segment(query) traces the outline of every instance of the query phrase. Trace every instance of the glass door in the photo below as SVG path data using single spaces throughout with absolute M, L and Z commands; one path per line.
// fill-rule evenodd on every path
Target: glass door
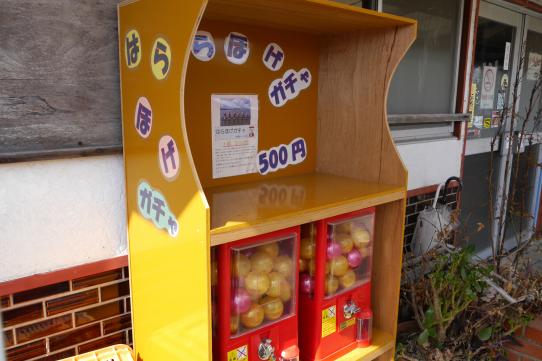
M 507 167 L 499 151 L 500 138 L 497 134 L 502 110 L 511 103 L 510 94 L 510 85 L 514 83 L 518 61 L 516 56 L 519 52 L 521 41 L 521 30 L 523 19 L 521 14 L 487 2 L 481 1 L 479 14 L 469 110 L 472 114 L 468 127 L 466 153 L 464 164 L 464 186 L 462 198 L 462 220 L 470 231 L 474 225 L 483 225 L 481 232 L 468 233 L 469 239 L 479 252 L 490 248 L 492 240 L 496 240 L 496 222 L 491 219 L 498 219 L 503 202 L 503 189 L 507 188 L 509 171 L 505 171 Z M 491 153 L 491 141 L 497 139 Z
M 520 94 L 517 110 L 518 120 L 514 128 L 519 133 L 522 140 L 523 150 L 514 164 L 510 182 L 512 190 L 510 196 L 512 203 L 512 216 L 507 219 L 506 240 L 513 245 L 530 238 L 534 232 L 539 209 L 541 184 L 541 172 L 538 166 L 542 161 L 542 155 L 540 142 L 542 129 L 540 111 L 542 107 L 542 99 L 539 87 L 539 78 L 542 65 L 542 20 L 531 16 L 525 16 L 524 51 L 519 54 L 523 57 L 521 73 Z

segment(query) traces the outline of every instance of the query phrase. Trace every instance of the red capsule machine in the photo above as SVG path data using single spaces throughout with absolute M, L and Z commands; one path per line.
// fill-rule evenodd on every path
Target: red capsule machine
M 299 360 L 297 323 L 297 293 L 299 241 L 300 227 L 294 227 L 279 231 L 217 246 L 217 263 L 218 275 L 216 292 L 217 322 L 213 360 L 218 361 L 248 361 L 267 360 L 280 361 Z
M 368 346 L 366 342 L 357 342 L 363 339 L 363 335 L 358 335 L 360 329 L 356 324 L 362 310 L 371 310 L 371 286 L 372 244 L 375 208 L 368 208 L 302 226 L 300 252 L 300 302 L 299 311 L 300 355 L 302 360 L 332 360 L 358 347 Z

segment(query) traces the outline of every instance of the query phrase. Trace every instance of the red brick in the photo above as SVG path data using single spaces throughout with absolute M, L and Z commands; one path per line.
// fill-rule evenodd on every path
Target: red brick
M 126 312 L 131 312 L 131 300 L 130 298 L 126 298 Z
M 129 345 L 133 345 L 133 333 L 132 329 L 128 330 L 127 331 L 127 335 L 128 343 Z
M 75 321 L 77 326 L 84 325 L 92 322 L 111 317 L 125 313 L 124 312 L 124 300 L 120 300 L 81 311 L 75 312 Z
M 121 332 L 119 333 L 110 335 L 106 337 L 89 342 L 78 346 L 78 353 L 85 353 L 90 351 L 117 344 L 126 344 L 126 339 L 125 332 Z
M 41 298 L 47 297 L 52 295 L 69 291 L 69 281 L 59 283 L 41 287 L 32 289 L 14 294 L 13 299 L 14 304 L 36 299 Z
M 72 281 L 72 285 L 74 290 L 80 289 L 100 284 L 109 282 L 123 278 L 122 272 L 122 268 L 118 269 L 101 273 L 76 279 Z
M 125 278 L 129 278 L 129 267 L 125 267 L 123 268 L 124 272 L 124 276 Z
M 10 347 L 14 345 L 14 335 L 12 330 L 7 330 L 9 331 L 4 331 L 4 347 L 6 348 Z
M 542 345 L 542 330 L 537 329 L 536 326 L 534 327 L 530 325 L 525 328 L 525 330 L 524 337 L 529 340 L 540 345 Z
M 48 319 L 35 323 L 28 325 L 23 326 L 16 329 L 16 338 L 18 343 L 22 343 L 66 330 L 72 328 L 72 314 L 62 316 Z
M 125 329 L 131 328 L 131 316 L 130 314 L 126 314 L 124 315 L 123 315 L 106 320 L 103 323 L 103 330 L 104 334 L 108 334 Z
M 94 324 L 86 327 L 73 330 L 59 335 L 53 336 L 49 338 L 49 345 L 51 351 L 55 351 L 66 348 L 73 345 L 96 338 L 101 336 L 100 324 Z
M 512 351 L 508 351 L 507 353 L 507 357 L 508 361 L 523 361 L 521 356 L 518 354 Z
M 74 356 L 76 352 L 75 348 L 71 349 L 65 350 L 64 351 L 46 356 L 38 359 L 33 360 L 35 361 L 55 361 L 63 359 L 69 357 Z
M 506 348 L 533 358 L 542 359 L 542 346 L 536 344 L 528 341 L 522 338 L 516 338 L 520 345 L 509 343 Z
M 10 306 L 11 304 L 9 296 L 1 296 L 0 299 L 0 308 L 6 308 Z
M 122 282 L 106 286 L 100 288 L 101 300 L 104 301 L 120 297 L 129 295 L 130 291 L 129 282 L 127 281 Z
M 48 316 L 57 314 L 99 302 L 98 289 L 87 291 L 69 295 L 55 299 L 47 301 L 46 304 L 46 312 Z
M 41 303 L 37 303 L 30 305 L 9 310 L 2 312 L 3 326 L 6 327 L 15 325 L 20 323 L 39 319 L 43 317 L 43 307 Z
M 40 340 L 31 343 L 9 349 L 6 350 L 7 361 L 22 361 L 30 359 L 41 355 L 45 355 L 47 351 L 46 350 L 46 345 L 45 340 Z

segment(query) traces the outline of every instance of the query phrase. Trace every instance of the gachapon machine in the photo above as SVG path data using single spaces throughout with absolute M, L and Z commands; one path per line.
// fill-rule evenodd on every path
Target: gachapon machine
M 371 324 L 367 322 L 367 315 L 371 313 L 371 287 L 372 243 L 374 228 L 375 208 L 370 208 L 329 218 L 302 226 L 300 248 L 300 302 L 299 311 L 300 355 L 302 360 L 332 360 L 358 347 L 369 346 Z
M 260 360 L 287 361 L 299 359 L 297 321 L 297 294 L 299 242 L 299 226 L 279 231 L 217 246 L 217 266 L 218 272 L 216 294 L 217 325 L 213 354 L 214 361 L 255 361 Z

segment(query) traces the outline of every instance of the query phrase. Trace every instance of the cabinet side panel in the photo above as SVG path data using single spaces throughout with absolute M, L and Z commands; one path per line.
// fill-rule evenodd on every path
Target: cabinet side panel
M 193 33 L 205 4 L 204 0 L 181 1 L 167 0 L 139 0 L 119 5 L 119 31 L 122 107 L 130 270 L 135 350 L 139 361 L 168 360 L 186 360 L 207 361 L 211 360 L 211 328 L 209 238 L 209 210 L 194 168 L 187 142 L 182 98 L 186 64 Z M 149 128 L 141 125 L 146 123 L 151 119 Z
M 382 153 L 379 182 L 406 186 L 407 182 L 407 170 L 403 163 L 397 150 L 392 137 L 387 119 L 387 100 L 389 88 L 394 73 L 400 62 L 416 38 L 416 24 L 407 26 L 397 27 L 392 53 L 388 61 L 385 78 L 386 87 L 383 96 L 384 100 L 384 109 L 385 113 L 382 140 Z
M 383 125 L 385 118 L 385 79 L 388 62 L 395 37 L 395 28 L 390 28 L 329 36 L 321 50 L 320 67 L 317 141 L 318 143 L 317 170 L 325 173 L 356 178 L 370 182 L 379 182 Z
M 374 316 L 374 327 L 392 334 L 396 336 L 400 284 L 402 265 L 404 218 L 406 202 L 404 199 L 382 205 L 377 207 L 375 219 L 376 223 L 375 228 L 375 238 L 373 252 L 372 301 Z

